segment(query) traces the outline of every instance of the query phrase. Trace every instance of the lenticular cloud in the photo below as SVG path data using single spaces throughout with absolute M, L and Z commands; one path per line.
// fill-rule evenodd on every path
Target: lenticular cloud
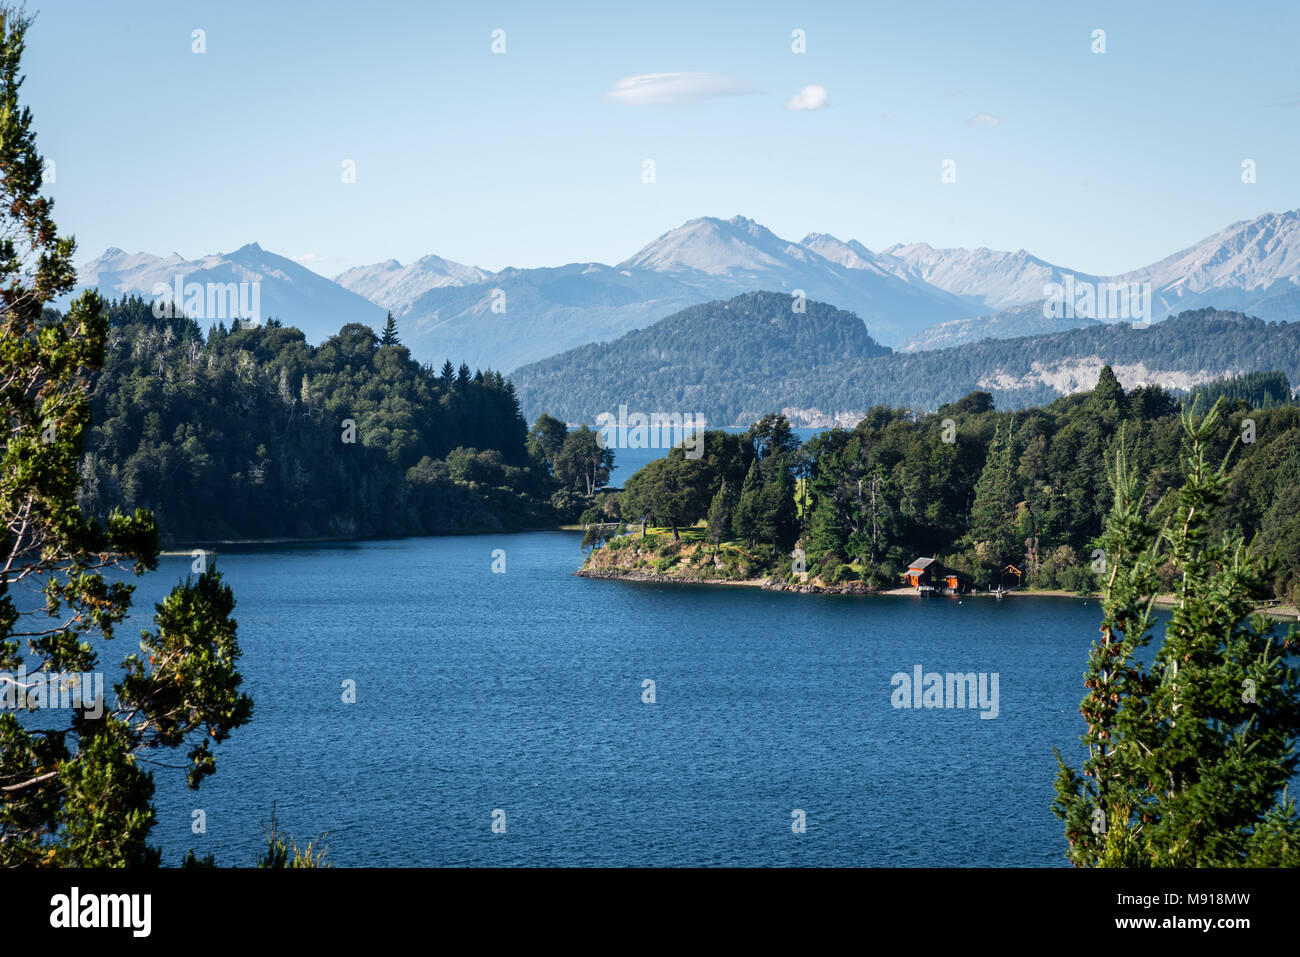
M 619 79 L 604 95 L 606 100 L 631 105 L 689 105 L 704 99 L 744 94 L 755 92 L 750 85 L 739 79 L 723 75 L 699 72 L 672 72 L 640 75 Z

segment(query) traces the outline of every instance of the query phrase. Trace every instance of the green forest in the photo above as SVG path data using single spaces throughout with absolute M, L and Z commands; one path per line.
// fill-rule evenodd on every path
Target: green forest
M 693 307 L 610 342 L 585 345 L 512 372 L 528 414 L 544 409 L 571 422 L 588 422 L 623 403 L 634 409 L 703 413 L 710 425 L 743 426 L 772 410 L 788 410 L 796 425 L 815 421 L 799 413 L 858 417 L 879 403 L 929 411 L 976 391 L 987 391 L 1003 410 L 1047 404 L 1060 396 L 1074 372 L 1107 364 L 1185 375 L 1191 383 L 1207 371 L 1222 375 L 1275 369 L 1300 382 L 1300 323 L 1267 322 L 1241 314 L 1211 309 L 1193 310 L 1143 328 L 1124 323 L 1094 325 L 1056 333 L 977 342 L 933 351 L 898 353 L 877 344 L 856 315 L 810 300 L 804 313 L 794 313 L 788 293 L 758 292 Z
M 998 411 L 990 393 L 977 391 L 926 416 L 883 406 L 872 408 L 855 428 L 828 430 L 801 444 L 782 416 L 768 415 L 741 435 L 707 431 L 701 459 L 687 459 L 680 448 L 632 475 L 621 493 L 605 495 L 586 519 L 658 528 L 647 541 L 593 529 L 588 543 L 653 551 L 654 571 L 662 573 L 686 561 L 698 542 L 711 547 L 705 568 L 679 569 L 687 577 L 774 577 L 797 584 L 801 561 L 811 583 L 893 587 L 910 560 L 925 555 L 969 575 L 982 587 L 1001 583 L 1008 563 L 1022 570 L 1026 587 L 1091 591 L 1099 586 L 1094 557 L 1112 499 L 1105 464 L 1123 438 L 1131 465 L 1147 482 L 1147 505 L 1156 523 L 1171 512 L 1181 483 L 1181 411 L 1189 405 L 1204 412 L 1218 399 L 1221 413 L 1206 443 L 1215 462 L 1230 454 L 1230 485 L 1213 534 L 1241 528 L 1274 564 L 1271 584 L 1278 599 L 1300 600 L 1300 407 L 1280 399 L 1291 394 L 1285 375 L 1264 374 L 1211 384 L 1187 400 L 1156 386 L 1124 391 L 1108 366 L 1094 389 L 1032 409 Z
M 249 539 L 394 536 L 548 527 L 575 518 L 589 503 L 589 490 L 607 479 L 613 454 L 595 447 L 594 433 L 573 432 L 551 419 L 546 441 L 531 440 L 512 384 L 495 371 L 475 371 L 447 360 L 440 369 L 413 361 L 391 321 L 382 335 L 363 325 L 351 323 L 317 347 L 307 343 L 301 331 L 277 323 L 214 325 L 205 332 L 192 318 L 155 316 L 151 304 L 136 297 L 107 303 L 108 335 L 104 365 L 92 378 L 93 424 L 83 436 L 80 503 L 90 516 L 146 508 L 156 516 L 165 544 Z M 599 466 L 582 476 L 583 452 Z

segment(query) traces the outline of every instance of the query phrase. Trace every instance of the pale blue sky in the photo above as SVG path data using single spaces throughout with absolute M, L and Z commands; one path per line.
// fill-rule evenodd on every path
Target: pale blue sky
M 330 275 L 353 265 L 432 254 L 489 268 L 619 260 L 689 218 L 743 213 L 791 240 L 816 230 L 881 248 L 897 241 L 1028 250 L 1067 267 L 1102 274 L 1143 266 L 1236 220 L 1300 206 L 1300 3 L 1264 0 L 1244 10 L 1210 3 L 677 3 L 224 2 L 28 0 L 38 19 L 29 37 L 25 99 L 35 112 L 40 147 L 55 164 L 56 220 L 79 239 L 79 262 L 111 246 L 193 257 L 254 241 Z M 623 77 L 678 71 L 717 73 L 757 92 L 702 99 L 689 106 L 627 105 L 603 97 Z M 819 110 L 785 110 L 782 104 L 810 83 L 825 87 L 829 103 Z M 939 182 L 944 158 L 957 161 L 957 184 Z M 1242 159 L 1257 160 L 1258 182 L 1241 183 Z M 791 53 L 791 30 L 806 30 L 807 54 Z M 506 54 L 491 53 L 491 31 L 506 30 Z M 342 160 L 356 160 L 357 183 L 341 183 Z M 206 30 L 206 54 L 191 53 L 193 29 Z M 1106 54 L 1089 51 L 1095 28 L 1106 30 Z M 657 183 L 640 181 L 645 158 L 656 162 Z M 996 126 L 968 122 L 981 113 L 997 118 Z

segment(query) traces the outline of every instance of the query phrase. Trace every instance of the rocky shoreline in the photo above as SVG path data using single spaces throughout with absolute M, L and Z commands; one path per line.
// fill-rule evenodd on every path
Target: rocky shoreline
M 862 595 L 877 594 L 881 591 L 858 582 L 831 586 L 817 584 L 797 585 L 765 578 L 745 579 L 700 578 L 668 575 L 645 571 L 593 569 L 583 567 L 577 570 L 574 575 L 585 578 L 663 584 L 685 584 L 718 585 L 759 588 L 763 590 L 807 594 L 853 594 Z
M 646 571 L 595 569 L 584 567 L 574 572 L 576 576 L 592 579 L 625 581 L 649 583 L 727 585 L 747 587 L 766 587 L 770 583 L 765 579 L 731 579 L 689 578 L 681 576 L 672 576 Z

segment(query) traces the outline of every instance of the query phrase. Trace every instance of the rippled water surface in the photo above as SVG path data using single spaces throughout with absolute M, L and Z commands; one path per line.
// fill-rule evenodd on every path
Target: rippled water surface
M 569 864 L 642 865 L 1051 865 L 1064 863 L 1060 823 L 1050 814 L 1055 745 L 1077 757 L 1082 670 L 1100 616 L 1096 603 L 1072 599 L 937 599 L 785 595 L 744 587 L 644 585 L 574 578 L 581 556 L 577 533 L 418 539 L 224 553 L 216 562 L 235 591 L 247 689 L 255 699 L 255 718 L 218 749 L 218 772 L 197 793 L 186 790 L 181 771 L 157 767 L 159 824 L 154 835 L 172 864 L 191 846 L 227 865 L 252 863 L 273 803 L 283 826 L 302 840 L 327 832 L 331 859 L 344 865 Z M 981 720 L 979 709 L 895 709 L 890 678 L 919 664 L 927 671 L 998 674 L 998 716 Z M 170 557 L 140 585 L 138 605 L 149 608 L 190 564 Z M 207 835 L 191 834 L 192 810 L 206 811 Z M 356 680 L 357 703 L 343 704 L 341 682 Z M 506 574 L 492 574 L 493 549 L 505 550 Z M 791 831 L 796 809 L 806 812 L 806 834 Z M 506 833 L 492 833 L 493 811 L 504 811 Z M 645 678 L 655 681 L 655 703 L 642 702 Z

